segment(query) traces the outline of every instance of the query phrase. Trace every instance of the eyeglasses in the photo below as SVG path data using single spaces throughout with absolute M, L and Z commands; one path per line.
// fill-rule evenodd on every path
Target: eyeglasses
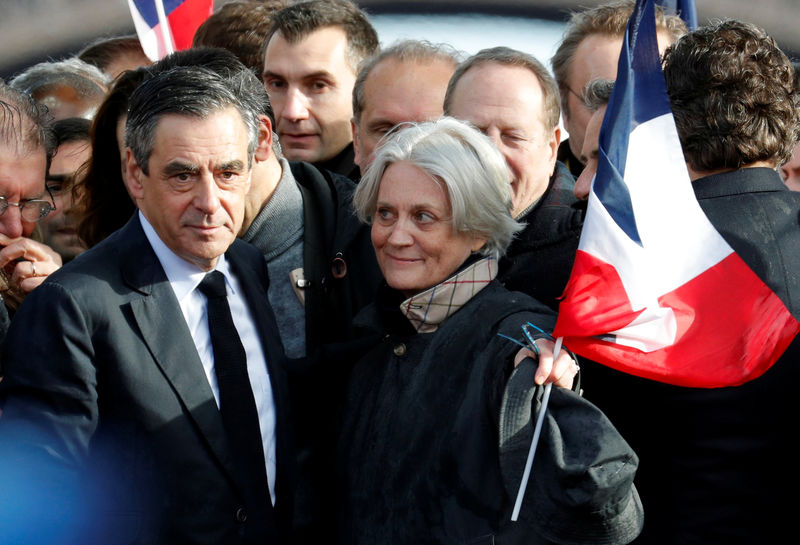
M 52 202 L 40 199 L 25 200 L 18 203 L 9 202 L 5 196 L 0 196 L 0 216 L 4 215 L 9 206 L 16 206 L 20 211 L 20 215 L 24 221 L 33 223 L 38 222 L 45 217 L 52 211 L 56 209 L 56 206 L 49 188 L 46 188 Z

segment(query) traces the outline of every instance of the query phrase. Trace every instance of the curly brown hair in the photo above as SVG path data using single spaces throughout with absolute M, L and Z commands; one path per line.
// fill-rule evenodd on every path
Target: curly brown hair
M 800 119 L 798 95 L 794 91 L 794 71 L 788 58 L 762 29 L 754 25 L 734 20 L 724 20 L 701 28 L 686 35 L 667 50 L 664 59 L 664 74 L 675 120 L 687 163 L 698 172 L 741 167 L 761 161 L 779 165 L 790 157 L 797 138 Z

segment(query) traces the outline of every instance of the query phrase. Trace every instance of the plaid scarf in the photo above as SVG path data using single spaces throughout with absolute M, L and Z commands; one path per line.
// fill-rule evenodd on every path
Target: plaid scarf
M 404 315 L 411 323 L 418 333 L 430 333 L 436 331 L 443 322 L 465 304 L 497 276 L 497 259 L 490 257 L 486 257 L 463 269 L 451 277 L 436 285 L 407 299 L 401 303 L 400 308 Z

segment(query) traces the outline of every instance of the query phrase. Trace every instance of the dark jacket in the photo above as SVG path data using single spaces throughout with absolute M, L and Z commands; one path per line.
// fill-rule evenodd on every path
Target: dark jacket
M 336 423 L 351 367 L 373 340 L 360 338 L 352 324 L 355 314 L 372 301 L 382 277 L 371 241 L 369 227 L 359 221 L 352 207 L 352 196 L 356 186 L 351 180 L 304 162 L 290 162 L 292 173 L 302 193 L 304 212 L 304 275 L 309 284 L 305 291 L 306 340 L 307 358 L 289 361 L 289 381 L 301 472 L 297 500 L 296 541 L 300 543 L 319 543 L 330 537 L 333 511 L 330 506 L 337 494 L 332 481 L 335 444 Z
M 322 345 L 354 338 L 352 319 L 359 310 L 371 302 L 382 278 L 371 242 L 369 227 L 358 220 L 352 207 L 352 198 L 356 185 L 349 179 L 303 162 L 290 162 L 292 173 L 302 192 L 304 212 L 304 273 L 309 285 L 306 289 L 306 343 L 309 350 Z
M 584 395 L 608 415 L 641 458 L 636 480 L 646 514 L 644 530 L 636 544 L 675 544 L 694 543 L 708 545 L 779 543 L 795 533 L 796 502 L 784 499 L 800 486 L 800 473 L 792 466 L 796 438 L 791 426 L 797 411 L 795 403 L 800 375 L 800 338 L 796 338 L 785 353 L 764 375 L 741 386 L 715 389 L 682 388 L 645 380 L 586 362 L 582 365 Z M 776 293 L 796 319 L 800 317 L 800 193 L 789 192 L 774 169 L 748 168 L 698 179 L 692 184 L 700 205 L 716 229 L 751 268 Z
M 569 278 L 577 249 L 585 212 L 585 205 L 576 199 L 573 193 L 574 180 L 562 163 L 557 162 L 555 173 L 547 190 L 536 205 L 521 220 L 527 224 L 512 242 L 505 256 L 500 261 L 498 279 L 508 290 L 524 292 L 556 311 L 558 307 L 558 299 L 562 294 Z
M 513 502 L 503 487 L 498 450 L 498 419 L 503 390 L 513 366 L 513 357 L 520 347 L 498 333 L 519 339 L 522 325 L 529 321 L 547 331 L 555 320 L 548 308 L 523 294 L 509 292 L 493 281 L 450 317 L 433 333 L 417 334 L 397 307 L 404 297 L 386 287 L 376 305 L 368 307 L 357 319 L 360 324 L 385 336 L 356 366 L 351 378 L 339 443 L 339 477 L 340 543 L 350 545 L 366 544 L 491 543 L 491 536 L 533 535 L 526 523 L 508 524 Z
M 54 273 L 25 299 L 15 315 L 3 351 L 7 373 L 0 385 L 0 437 L 0 532 L 4 542 L 53 543 L 173 544 L 272 543 L 263 513 L 243 501 L 251 482 L 232 455 L 215 399 L 175 294 L 141 226 L 137 215 L 122 229 Z M 237 239 L 226 253 L 233 273 L 239 279 L 265 353 L 275 406 L 277 471 L 275 511 L 282 534 L 288 532 L 294 493 L 294 464 L 282 348 L 267 297 L 267 269 L 260 251 Z M 89 535 L 74 527 L 82 519 Z M 33 510 L 26 513 L 19 507 L 27 505 Z

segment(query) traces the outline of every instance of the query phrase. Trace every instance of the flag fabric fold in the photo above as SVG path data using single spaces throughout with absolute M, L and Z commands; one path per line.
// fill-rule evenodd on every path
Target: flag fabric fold
M 669 13 L 678 14 L 690 30 L 696 29 L 698 25 L 698 21 L 696 8 L 694 0 L 657 0 L 657 4 L 662 5 Z
M 137 33 L 145 54 L 154 62 L 175 51 L 184 50 L 190 47 L 197 28 L 210 16 L 214 9 L 213 0 L 128 0 L 129 6 Z
M 694 195 L 670 107 L 657 48 L 653 0 L 638 0 L 626 31 L 615 85 L 600 132 L 599 159 L 575 264 L 562 300 L 554 333 L 572 351 L 626 373 L 676 385 L 707 388 L 737 385 L 762 375 L 784 351 L 800 329 L 800 325 L 773 291 L 750 269 L 709 222 Z

